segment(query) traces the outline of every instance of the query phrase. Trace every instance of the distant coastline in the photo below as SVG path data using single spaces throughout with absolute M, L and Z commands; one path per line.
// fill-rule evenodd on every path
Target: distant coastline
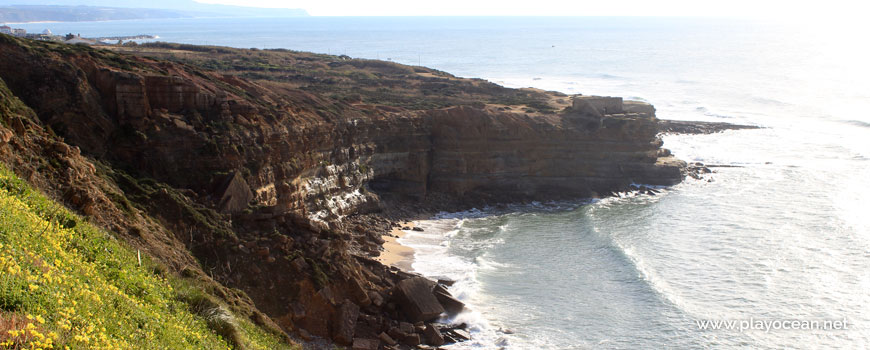
M 50 23 L 63 23 L 63 21 L 33 21 L 29 22 L 5 22 L 2 24 L 9 25 L 28 24 Z
M 308 12 L 303 9 L 271 9 L 248 7 L 201 4 L 192 1 L 136 3 L 131 3 L 120 1 L 107 6 L 90 6 L 84 3 L 71 2 L 67 5 L 20 5 L 0 0 L 0 23 L 14 24 L 35 23 L 80 22 L 97 22 L 117 20 L 174 19 L 187 18 L 238 17 L 299 17 L 308 16 Z
M 95 23 L 107 23 L 129 21 L 155 20 L 178 19 L 236 19 L 237 17 L 222 15 L 216 15 L 214 16 L 194 16 L 188 17 L 166 18 L 142 18 L 120 19 L 91 20 L 71 21 L 44 20 L 34 21 L 4 22 L 0 20 L 0 25 L 17 25 L 40 24 L 78 23 L 88 22 Z M 247 17 L 250 18 L 258 18 L 256 17 Z

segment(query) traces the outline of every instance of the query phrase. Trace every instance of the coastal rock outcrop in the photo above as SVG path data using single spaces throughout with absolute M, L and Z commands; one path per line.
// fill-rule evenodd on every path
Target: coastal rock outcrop
M 432 139 L 431 172 L 428 178 L 428 190 L 459 195 L 504 196 L 508 198 L 525 198 L 530 199 L 590 196 L 625 186 L 633 182 L 661 185 L 669 185 L 679 182 L 681 162 L 659 159 L 657 151 L 661 145 L 657 137 L 656 120 L 653 113 L 622 112 L 621 99 L 607 98 L 608 104 L 598 109 L 587 102 L 596 100 L 585 97 L 576 97 L 574 101 L 586 101 L 560 116 L 543 117 L 498 113 L 483 109 L 461 107 L 429 112 L 433 126 Z M 592 114 L 597 120 L 590 129 L 585 121 Z M 649 111 L 653 110 L 650 105 L 636 103 L 632 106 L 644 106 Z M 612 114 L 612 109 L 623 113 Z
M 489 198 L 494 201 L 593 196 L 635 183 L 669 185 L 681 181 L 680 161 L 659 156 L 658 124 L 652 105 L 609 97 L 578 96 L 559 114 L 534 114 L 510 112 L 491 107 L 456 106 L 429 110 L 378 109 L 326 99 L 300 91 L 273 92 L 254 82 L 193 71 L 188 67 L 130 57 L 138 69 L 124 70 L 103 66 L 93 60 L 77 57 L 73 68 L 49 57 L 28 57 L 28 53 L 9 47 L 2 68 L 8 84 L 36 108 L 42 119 L 87 153 L 135 169 L 136 173 L 213 198 L 223 212 L 240 212 L 248 203 L 298 213 L 323 222 L 355 213 L 376 210 L 378 199 L 364 189 L 423 200 L 431 193 Z M 239 190 L 228 203 L 225 188 L 212 189 L 230 173 Z M 11 67 L 9 63 L 37 60 L 39 67 L 58 67 L 49 75 L 35 71 L 37 65 Z M 248 197 L 236 183 L 250 187 L 253 198 Z M 32 89 L 36 84 L 50 89 Z
M 430 324 L 425 329 L 424 334 L 426 338 L 426 344 L 437 346 L 442 346 L 445 342 L 444 338 L 439 330 Z
M 660 133 L 687 134 L 710 134 L 720 132 L 727 130 L 758 129 L 760 128 L 759 126 L 734 124 L 722 122 L 685 121 L 669 120 L 661 120 L 659 123 Z
M 412 322 L 425 321 L 430 321 L 438 318 L 445 310 L 432 291 L 434 286 L 430 280 L 422 277 L 416 277 L 401 281 L 395 288 L 394 294 L 401 305 L 403 311 Z M 409 334 L 414 332 L 405 332 Z
M 463 311 L 465 307 L 464 303 L 463 303 L 452 296 L 445 286 L 439 284 L 434 287 L 432 291 L 433 294 L 448 314 L 455 315 Z
M 242 176 L 238 173 L 234 173 L 222 183 L 216 193 L 218 194 L 218 207 L 220 212 L 230 213 L 239 212 L 247 208 L 251 200 L 253 200 L 253 195 L 249 187 Z
M 436 198 L 493 203 L 509 201 L 587 197 L 622 189 L 633 183 L 668 185 L 681 181 L 685 164 L 663 151 L 653 106 L 609 97 L 570 96 L 549 92 L 509 89 L 478 80 L 453 77 L 443 72 L 385 62 L 335 59 L 281 51 L 265 52 L 207 49 L 172 61 L 150 58 L 151 50 L 129 55 L 107 50 L 28 41 L 0 35 L 0 78 L 30 113 L 8 113 L 0 130 L 0 160 L 26 172 L 42 189 L 63 196 L 67 204 L 169 265 L 173 272 L 213 283 L 212 292 L 262 324 L 294 334 L 324 337 L 355 348 L 377 347 L 382 333 L 401 343 L 440 342 L 427 326 L 392 336 L 398 321 L 430 321 L 445 312 L 460 312 L 462 304 L 423 278 L 408 278 L 366 257 L 359 245 L 390 222 L 373 219 L 364 227 L 352 223 L 361 214 L 380 211 L 387 202 L 420 203 Z M 242 55 L 250 60 L 278 57 L 288 62 L 283 70 L 307 64 L 325 74 L 260 76 L 203 70 L 195 56 L 212 50 Z M 376 87 L 359 89 L 361 96 L 340 95 L 357 86 L 337 82 L 368 84 Z M 445 340 L 465 338 L 461 330 L 442 331 Z

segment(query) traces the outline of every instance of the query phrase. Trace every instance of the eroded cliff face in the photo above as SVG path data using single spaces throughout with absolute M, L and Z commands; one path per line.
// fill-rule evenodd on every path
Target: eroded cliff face
M 597 196 L 621 189 L 633 182 L 662 185 L 680 182 L 680 163 L 658 162 L 661 141 L 657 139 L 657 121 L 652 113 L 628 115 L 624 114 L 599 117 L 596 126 L 588 127 L 588 116 L 571 109 L 559 115 L 540 117 L 494 112 L 490 110 L 463 107 L 429 112 L 433 124 L 431 162 L 428 184 L 429 190 L 460 195 L 483 195 L 501 199 L 544 199 Z
M 390 288 L 398 276 L 379 264 L 354 254 L 354 242 L 380 228 L 361 227 L 344 217 L 378 210 L 383 196 L 424 201 L 433 194 L 498 201 L 595 196 L 624 188 L 631 183 L 670 185 L 681 181 L 683 164 L 661 149 L 654 109 L 646 104 L 608 100 L 606 105 L 579 96 L 557 113 L 530 113 L 494 104 L 457 105 L 430 109 L 411 109 L 340 99 L 298 89 L 294 85 L 248 80 L 181 64 L 99 50 L 26 42 L 0 35 L 0 76 L 14 94 L 35 112 L 30 121 L 63 138 L 61 143 L 82 149 L 78 162 L 95 162 L 107 168 L 101 174 L 89 173 L 90 178 L 102 178 L 113 195 L 95 194 L 101 204 L 118 195 L 138 204 L 128 211 L 140 218 L 136 230 L 147 229 L 149 216 L 160 223 L 161 238 L 172 241 L 173 250 L 153 253 L 164 259 L 181 261 L 177 269 L 195 259 L 223 284 L 244 290 L 256 305 L 289 331 L 298 329 L 333 338 L 352 334 L 357 315 L 348 320 L 355 306 L 376 319 L 360 326 L 375 333 L 390 325 L 389 317 L 398 318 L 395 310 L 381 311 Z M 107 210 L 119 218 L 123 210 Z M 114 202 L 123 209 L 126 199 Z
M 422 199 L 431 191 L 460 196 L 475 195 L 505 200 L 587 196 L 607 193 L 631 183 L 672 184 L 680 181 L 679 163 L 657 162 L 662 153 L 654 110 L 648 106 L 643 113 L 599 113 L 575 105 L 551 116 L 500 111 L 492 106 L 461 106 L 415 111 L 330 100 L 300 91 L 273 91 L 248 81 L 168 63 L 133 57 L 138 69 L 121 70 L 86 57 L 61 57 L 38 57 L 9 46 L 3 68 L 8 85 L 23 94 L 29 105 L 35 105 L 41 118 L 66 139 L 83 150 L 141 175 L 163 181 L 177 188 L 189 189 L 219 207 L 225 194 L 215 190 L 226 178 L 237 173 L 253 193 L 252 206 L 268 206 L 276 212 L 291 211 L 323 221 L 377 208 L 377 200 L 366 188 Z M 242 212 L 244 204 L 223 211 Z

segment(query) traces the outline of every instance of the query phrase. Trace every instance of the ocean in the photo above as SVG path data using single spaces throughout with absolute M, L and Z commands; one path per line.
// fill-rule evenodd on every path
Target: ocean
M 471 309 L 453 320 L 470 324 L 475 339 L 449 349 L 783 349 L 861 349 L 870 347 L 870 176 L 870 57 L 860 30 L 829 22 L 777 23 L 746 19 L 592 17 L 565 18 L 481 17 L 355 18 L 311 17 L 287 19 L 205 19 L 23 24 L 14 27 L 93 36 L 152 34 L 165 41 L 253 48 L 281 48 L 379 59 L 431 67 L 466 77 L 479 77 L 510 87 L 534 87 L 574 94 L 611 95 L 651 102 L 662 119 L 718 121 L 762 126 L 757 130 L 728 131 L 711 135 L 665 135 L 665 146 L 683 160 L 723 166 L 704 180 L 689 179 L 654 196 L 627 194 L 618 198 L 530 204 L 439 214 L 418 224 L 426 231 L 409 233 L 401 242 L 417 249 L 412 269 L 428 276 L 456 279 L 451 291 Z

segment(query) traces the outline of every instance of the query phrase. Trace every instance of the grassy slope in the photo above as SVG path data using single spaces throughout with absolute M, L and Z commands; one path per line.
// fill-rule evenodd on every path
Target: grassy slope
M 45 196 L 0 164 L 0 349 L 83 349 L 94 348 L 117 349 L 226 349 L 230 348 L 267 349 L 291 349 L 295 348 L 243 318 L 236 317 L 212 297 L 205 294 L 196 282 L 168 276 L 164 267 L 144 255 L 140 256 L 108 233 L 96 227 Z M 33 112 L 10 93 L 0 79 L 0 121 L 4 126 L 12 114 L 26 115 Z
M 225 310 L 196 310 L 200 305 L 214 305 L 194 287 L 179 279 L 161 276 L 162 269 L 144 256 L 140 267 L 137 255 L 115 239 L 36 191 L 5 168 L 0 168 L 0 308 L 0 348 L 56 348 L 171 349 L 195 348 L 202 349 L 226 349 L 232 346 L 218 334 L 221 322 L 238 322 L 243 344 L 250 348 L 275 349 L 290 347 L 244 320 L 220 320 L 227 315 Z M 203 314 L 209 314 L 218 319 L 214 320 Z
M 472 105 L 483 102 L 494 105 L 514 106 L 529 113 L 540 112 L 546 114 L 551 114 L 568 106 L 567 96 L 559 93 L 545 93 L 528 89 L 508 89 L 483 80 L 459 78 L 447 73 L 428 68 L 403 65 L 391 62 L 344 57 L 277 49 L 273 50 L 241 49 L 168 43 L 153 43 L 140 46 L 106 46 L 111 50 L 184 63 L 204 69 L 241 77 L 252 80 L 296 88 L 338 100 L 358 100 L 364 103 L 400 107 L 413 110 L 426 110 L 461 105 Z

